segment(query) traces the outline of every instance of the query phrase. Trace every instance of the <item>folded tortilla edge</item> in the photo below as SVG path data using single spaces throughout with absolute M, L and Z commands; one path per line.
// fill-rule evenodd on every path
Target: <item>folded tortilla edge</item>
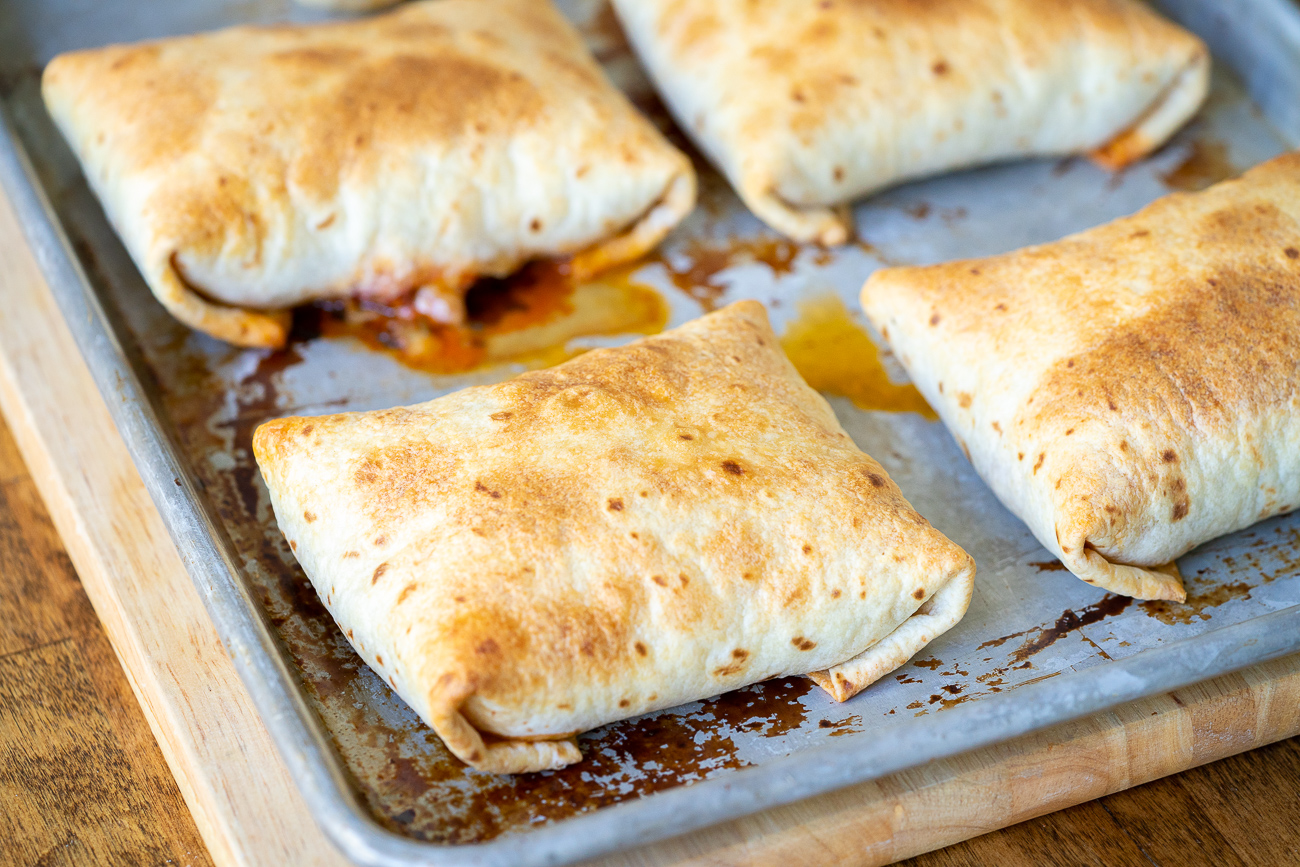
M 479 771 L 496 774 L 517 774 L 556 770 L 583 760 L 574 735 L 558 739 L 527 740 L 506 738 L 487 740 L 460 710 L 473 692 L 473 683 L 460 678 L 459 685 L 447 684 L 448 676 L 444 674 L 442 688 L 435 687 L 428 695 L 428 711 L 426 719 L 450 752 L 463 762 Z
M 853 658 L 824 670 L 809 673 L 810 679 L 839 702 L 845 701 L 910 660 L 931 641 L 955 626 L 965 614 L 972 598 L 976 568 L 973 559 L 963 551 L 963 561 L 951 574 L 948 581 L 941 587 L 907 619 L 886 636 Z
M 279 349 L 286 344 L 291 326 L 292 314 L 288 309 L 258 311 L 239 306 L 224 304 L 207 299 L 186 282 L 172 261 L 166 261 L 159 265 L 148 269 L 147 282 L 156 299 L 172 316 L 184 325 L 239 347 Z
M 625 230 L 575 254 L 570 262 L 570 274 L 578 281 L 587 280 L 599 273 L 635 260 L 651 250 L 695 208 L 698 184 L 694 169 L 687 157 L 681 155 L 682 167 L 670 177 L 662 195 Z
M 1144 111 L 1138 118 L 1109 140 L 1088 154 L 1092 161 L 1107 170 L 1118 171 L 1158 149 L 1196 113 L 1208 95 L 1211 62 L 1209 51 L 1199 38 L 1186 63 L 1170 83 Z
M 1184 603 L 1187 595 L 1176 561 L 1157 566 L 1141 566 L 1111 562 L 1090 545 L 1085 544 L 1070 554 L 1056 552 L 1067 569 L 1082 581 L 1113 593 L 1142 600 L 1162 600 Z
M 792 205 L 777 194 L 770 184 L 736 184 L 739 195 L 749 209 L 765 223 L 798 243 L 814 243 L 827 247 L 837 246 L 847 243 L 852 232 L 851 217 L 847 219 L 843 210 L 830 206 L 817 206 L 801 208 Z

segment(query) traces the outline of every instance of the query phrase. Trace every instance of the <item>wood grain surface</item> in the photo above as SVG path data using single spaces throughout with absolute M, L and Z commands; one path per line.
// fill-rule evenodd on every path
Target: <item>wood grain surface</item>
M 0 195 L 0 404 L 15 434 L 0 437 L 0 864 L 156 864 L 283 865 L 344 863 L 313 823 L 240 685 L 82 360 L 5 202 Z M 1122 790 L 1300 733 L 1300 657 L 1292 657 L 1003 744 L 605 859 L 604 865 L 878 865 L 958 843 L 914 861 L 926 865 L 1155 864 L 1300 864 L 1300 747 L 1294 739 L 1131 791 Z

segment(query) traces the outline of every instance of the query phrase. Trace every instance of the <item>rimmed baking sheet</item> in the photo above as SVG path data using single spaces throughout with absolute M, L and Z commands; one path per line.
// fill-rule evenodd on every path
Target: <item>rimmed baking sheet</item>
M 1187 606 L 1104 596 L 1064 571 L 984 487 L 940 424 L 910 410 L 906 391 L 884 388 L 830 399 L 850 435 L 889 470 L 919 511 L 975 556 L 980 572 L 967 618 L 903 668 L 845 704 L 836 704 L 802 678 L 780 679 L 583 735 L 584 762 L 558 772 L 505 779 L 466 770 L 350 649 L 320 604 L 275 527 L 249 448 L 252 429 L 265 418 L 406 404 L 517 373 L 518 363 L 452 376 L 419 372 L 351 339 L 314 337 L 309 326 L 286 352 L 238 351 L 180 327 L 152 300 L 39 103 L 39 68 L 53 54 L 70 48 L 198 30 L 238 21 L 319 18 L 279 3 L 91 4 L 33 1 L 0 6 L 0 80 L 9 118 L 0 174 L 25 219 L 43 266 L 237 664 L 318 818 L 353 857 L 367 863 L 556 863 L 625 846 L 878 775 L 1296 650 L 1300 642 L 1300 516 L 1281 517 L 1203 547 L 1180 561 L 1191 594 Z M 856 291 L 875 267 L 989 254 L 1055 238 L 1135 210 L 1171 189 L 1205 185 L 1300 144 L 1287 101 L 1275 98 L 1300 86 L 1300 59 L 1288 39 L 1300 30 L 1294 10 L 1280 2 L 1250 2 L 1227 24 L 1209 1 L 1170 4 L 1219 50 L 1211 98 L 1194 123 L 1156 156 L 1114 176 L 1082 160 L 1024 162 L 957 174 L 892 190 L 856 207 L 860 241 L 835 251 L 795 247 L 772 237 L 703 165 L 703 204 L 652 260 L 611 282 L 606 298 L 656 298 L 644 327 L 674 326 L 730 300 L 753 297 L 766 303 L 779 334 L 851 341 L 869 339 L 856 312 Z M 598 3 L 567 5 L 617 79 L 644 101 L 643 86 L 608 14 Z M 822 366 L 826 387 L 843 391 L 861 371 Z M 569 340 L 566 351 L 630 340 L 624 333 Z M 899 383 L 902 376 L 885 353 L 881 361 Z

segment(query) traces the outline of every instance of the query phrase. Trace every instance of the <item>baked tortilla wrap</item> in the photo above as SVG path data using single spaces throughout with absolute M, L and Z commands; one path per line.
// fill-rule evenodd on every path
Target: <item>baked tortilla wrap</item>
M 415 309 L 454 322 L 466 287 L 479 276 L 504 276 L 532 258 L 572 255 L 577 277 L 636 258 L 657 243 L 693 206 L 696 182 L 689 162 L 607 81 L 576 33 L 547 0 L 438 0 L 413 3 L 379 17 L 313 26 L 241 27 L 207 34 L 61 55 L 48 65 L 42 82 L 46 104 L 83 165 L 88 180 L 157 298 L 185 324 L 241 346 L 279 346 L 285 341 L 289 307 L 320 299 L 360 296 L 388 303 L 415 293 Z
M 572 735 L 611 721 L 695 700 L 776 676 L 815 672 L 816 681 L 842 701 L 899 665 L 962 618 L 973 590 L 973 560 L 915 513 L 879 464 L 856 448 L 821 397 L 809 388 L 786 359 L 759 303 L 747 301 L 623 348 L 595 350 L 561 366 L 407 408 L 266 422 L 255 434 L 254 449 L 281 529 L 325 604 L 360 655 L 433 727 L 454 754 L 477 769 L 505 773 L 557 768 L 581 759 Z
M 851 229 L 847 212 L 834 206 L 902 181 L 974 165 L 1015 158 L 1093 152 L 1105 164 L 1119 167 L 1157 148 L 1197 110 L 1208 89 L 1209 53 L 1196 37 L 1162 18 L 1138 0 L 875 0 L 813 3 L 805 0 L 613 0 L 628 37 L 674 117 L 729 180 L 749 208 L 773 228 L 800 242 L 844 243 Z
M 1199 544 L 1300 506 L 1300 155 L 1285 155 L 1199 193 L 1170 195 L 1127 218 L 1052 243 L 995 257 L 920 268 L 891 268 L 872 275 L 861 292 L 864 309 L 994 492 L 1075 575 L 1099 587 L 1136 598 L 1184 600 L 1185 592 L 1175 568 L 1161 568 Z

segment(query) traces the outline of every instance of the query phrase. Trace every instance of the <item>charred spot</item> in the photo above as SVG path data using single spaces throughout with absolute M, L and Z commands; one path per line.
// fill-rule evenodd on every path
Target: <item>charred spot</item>
M 454 602 L 459 603 L 464 603 L 468 597 L 463 596 L 454 596 Z
M 513 413 L 508 411 L 502 411 L 500 412 L 492 413 L 489 419 L 496 421 L 503 421 L 512 417 Z
M 373 544 L 378 547 L 381 547 L 387 544 L 387 540 L 386 535 L 380 535 L 373 540 Z
M 372 586 L 378 582 L 378 581 L 388 569 L 390 565 L 386 562 L 383 562 L 376 567 L 372 576 Z
M 301 429 L 301 435 L 305 437 L 310 435 L 314 429 L 314 425 L 308 424 Z
M 1189 502 L 1186 500 L 1181 500 L 1174 505 L 1171 519 L 1175 522 L 1182 520 L 1189 512 Z
M 839 588 L 834 588 L 830 593 L 831 598 L 839 598 L 843 592 Z
M 871 485 L 876 488 L 882 488 L 886 486 L 885 478 L 879 474 L 873 473 L 867 473 L 867 479 Z
M 608 511 L 622 511 L 624 508 L 624 504 L 622 498 L 609 498 L 607 505 Z
M 1035 464 L 1033 468 L 1033 472 L 1035 475 L 1042 466 L 1045 460 L 1045 452 L 1039 455 Z
M 925 595 L 925 591 L 923 587 L 918 587 L 912 594 L 913 598 L 919 600 L 924 599 Z
M 1288 247 L 1283 251 L 1287 257 L 1291 259 L 1295 259 L 1300 258 L 1300 251 L 1293 247 Z
M 1018 461 L 1023 461 L 1025 454 L 1024 452 L 1019 452 L 1018 455 Z
M 491 638 L 486 638 L 475 647 L 475 652 L 481 655 L 492 655 L 500 652 L 499 645 Z
M 695 438 L 690 434 L 686 433 L 682 433 L 678 435 L 679 440 L 691 441 Z
M 734 475 L 742 475 L 744 471 L 740 464 L 734 460 L 724 460 L 721 464 L 722 469 L 728 473 Z
M 418 585 L 414 582 L 403 588 L 396 601 L 396 604 L 400 605 L 417 589 Z
M 679 574 L 679 580 L 682 586 L 687 586 L 690 580 L 688 576 L 684 574 Z
M 1008 308 L 1005 303 L 1000 303 L 994 306 L 994 310 L 1001 312 L 1006 312 Z
M 290 540 L 290 547 L 292 551 L 296 551 L 297 549 L 297 545 L 296 540 Z
M 1074 427 L 1070 428 L 1065 431 L 1065 435 L 1068 436 L 1072 435 L 1075 431 Z
M 637 654 L 641 656 L 646 656 L 648 652 L 645 644 L 639 641 L 634 643 L 634 648 Z
M 539 232 L 543 225 L 540 219 L 535 217 L 530 221 L 529 226 L 530 231 L 535 232 Z
M 377 664 L 382 666 L 383 664 L 383 659 L 382 655 L 378 654 L 376 656 L 376 660 Z
M 948 63 L 944 60 L 939 60 L 932 65 L 932 71 L 937 76 L 944 76 L 948 74 L 950 70 Z
M 650 577 L 654 583 L 662 587 L 666 587 L 668 583 L 667 579 L 661 575 L 654 575 Z
M 1126 440 L 1122 440 L 1119 446 L 1121 451 L 1128 451 L 1129 445 Z
M 811 555 L 813 552 L 813 548 L 810 544 L 806 544 L 802 546 L 802 552 L 806 555 Z
M 1073 368 L 1075 365 L 1075 360 L 1073 359 L 1069 359 L 1066 364 L 1067 368 Z
M 594 656 L 594 643 L 589 639 L 582 642 L 579 648 L 581 654 L 587 656 Z
M 941 320 L 941 316 L 936 312 L 930 317 L 929 322 L 930 326 L 937 326 Z
M 791 641 L 792 645 L 800 651 L 808 651 L 813 649 L 817 646 L 816 642 L 802 636 L 796 636 Z
M 318 519 L 316 515 L 310 511 L 304 511 L 303 515 L 304 519 L 307 523 L 311 523 Z
M 1178 459 L 1176 452 L 1171 449 L 1166 449 L 1161 454 L 1161 458 L 1164 463 L 1175 463 Z
M 833 177 L 836 182 L 842 181 L 844 177 L 844 169 L 840 166 L 835 166 L 832 173 Z
M 1112 400 L 1108 400 L 1108 406 L 1109 410 L 1114 411 L 1118 410 L 1116 403 Z
M 963 392 L 959 392 L 957 396 L 959 406 L 963 409 L 969 409 L 972 402 L 972 397 L 969 393 Z
M 621 708 L 626 708 L 630 706 L 630 701 L 627 699 L 620 699 L 618 706 Z
M 732 657 L 739 660 L 746 659 L 750 653 L 743 649 L 737 648 L 732 650 Z
M 493 490 L 484 485 L 481 481 L 476 481 L 475 488 L 476 492 L 486 493 L 491 497 L 495 499 L 501 498 L 501 492 Z

